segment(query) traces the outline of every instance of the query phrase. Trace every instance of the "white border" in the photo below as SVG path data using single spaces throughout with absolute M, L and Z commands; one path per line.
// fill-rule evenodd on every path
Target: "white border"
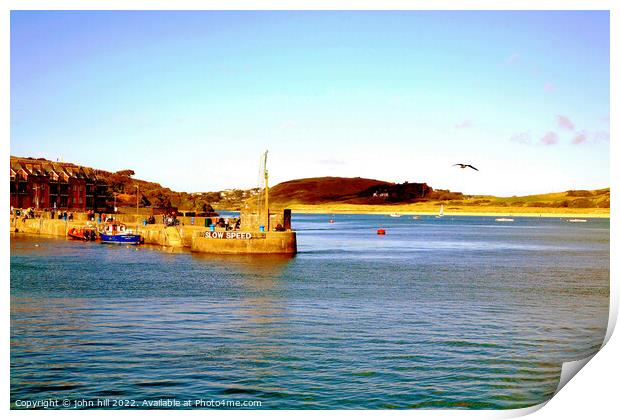
M 436 0 L 432 1 L 418 0 L 358 0 L 198 0 L 89 0 L 6 0 L 7 9 L 22 10 L 69 10 L 73 9 L 94 10 L 608 10 L 612 9 L 613 0 L 520 0 Z

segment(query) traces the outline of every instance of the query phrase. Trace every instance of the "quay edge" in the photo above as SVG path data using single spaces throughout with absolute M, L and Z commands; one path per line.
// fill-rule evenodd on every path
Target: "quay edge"
M 297 253 L 297 249 L 296 232 L 292 231 L 276 232 L 246 232 L 250 237 L 242 239 L 225 239 L 209 238 L 202 236 L 193 237 L 192 241 L 191 250 L 195 252 L 225 254 L 284 254 L 293 255 Z
M 223 234 L 224 238 L 206 238 L 204 234 L 210 230 L 204 227 L 188 225 L 169 227 L 159 224 L 153 224 L 139 227 L 138 232 L 144 239 L 145 244 L 187 248 L 193 252 L 202 253 L 225 254 L 282 254 L 293 255 L 297 253 L 296 232 L 291 230 L 280 232 L 271 231 L 265 232 L 255 231 L 216 231 Z M 88 223 L 84 221 L 69 221 L 43 218 L 27 219 L 12 216 L 10 226 L 12 232 L 61 237 L 66 237 L 69 229 L 75 227 L 84 227 Z M 225 238 L 226 232 L 235 233 L 245 233 L 241 237 Z

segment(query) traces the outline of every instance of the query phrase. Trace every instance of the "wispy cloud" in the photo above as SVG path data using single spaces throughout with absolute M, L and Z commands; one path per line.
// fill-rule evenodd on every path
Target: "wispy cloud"
M 454 128 L 458 129 L 462 129 L 469 128 L 473 126 L 473 123 L 469 120 L 465 120 L 463 121 L 458 123 L 454 125 Z
M 518 54 L 514 53 L 512 54 L 503 62 L 507 65 L 511 65 L 516 64 L 519 60 L 520 56 Z
M 556 118 L 558 126 L 561 128 L 569 130 L 574 130 L 575 126 L 571 120 L 568 117 L 560 115 L 557 115 Z
M 572 139 L 571 143 L 574 145 L 581 145 L 587 143 L 591 144 L 596 143 L 609 142 L 609 132 L 604 130 L 600 130 L 595 132 L 581 131 Z
M 610 136 L 609 132 L 604 130 L 600 130 L 595 133 L 593 137 L 593 140 L 597 142 L 609 142 L 610 138 Z
M 548 131 L 540 140 L 540 142 L 544 145 L 554 145 L 558 143 L 559 139 L 558 135 L 554 132 L 552 131 Z
M 544 91 L 550 93 L 555 92 L 555 90 L 556 88 L 554 83 L 550 82 L 546 82 L 543 87 Z
M 579 145 L 584 143 L 587 142 L 588 138 L 588 133 L 584 132 L 580 132 L 574 137 L 571 143 L 574 145 Z
M 512 137 L 511 135 L 510 141 L 515 142 L 521 144 L 530 144 L 531 142 L 531 136 L 529 132 L 522 132 L 520 133 L 515 133 Z

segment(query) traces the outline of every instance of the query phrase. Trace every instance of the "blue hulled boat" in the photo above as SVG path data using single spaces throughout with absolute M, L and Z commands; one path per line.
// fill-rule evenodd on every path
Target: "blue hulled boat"
M 104 230 L 99 233 L 100 241 L 104 243 L 129 244 L 138 244 L 142 243 L 142 239 L 141 235 L 133 233 L 127 230 L 125 224 L 114 222 L 110 222 L 112 223 L 108 223 Z

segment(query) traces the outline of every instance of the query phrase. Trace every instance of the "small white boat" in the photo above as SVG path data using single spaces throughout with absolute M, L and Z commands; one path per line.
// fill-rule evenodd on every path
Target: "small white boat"
M 498 222 L 512 222 L 515 220 L 512 218 L 496 218 L 495 221 Z
M 568 219 L 570 220 L 566 220 L 570 223 L 583 223 L 587 222 L 587 219 Z
M 439 218 L 440 218 L 444 216 L 444 208 L 443 203 L 440 208 L 439 214 L 434 217 Z
M 413 220 L 417 220 L 420 219 L 420 216 L 416 215 L 413 215 L 412 218 Z
M 390 217 L 394 217 L 397 218 L 401 217 L 401 215 L 397 213 L 394 213 L 390 214 Z

